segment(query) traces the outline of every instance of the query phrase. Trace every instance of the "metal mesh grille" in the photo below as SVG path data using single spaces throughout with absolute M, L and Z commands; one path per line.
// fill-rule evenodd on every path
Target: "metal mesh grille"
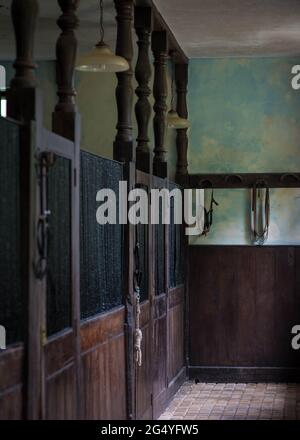
M 137 236 L 136 239 L 139 245 L 140 267 L 142 274 L 140 289 L 140 298 L 142 302 L 148 299 L 148 282 L 149 278 L 148 273 L 149 269 L 148 264 L 149 259 L 148 256 L 148 225 L 138 224 L 136 231 Z M 148 192 L 147 186 L 143 185 L 138 185 L 138 187 Z
M 21 250 L 20 241 L 21 237 L 20 186 L 20 168 L 19 145 L 19 127 L 15 124 L 5 119 L 0 118 L 0 153 L 1 157 L 0 164 L 0 273 L 0 324 L 6 328 L 7 344 L 23 341 L 24 329 L 24 319 L 26 312 L 24 305 L 25 299 L 22 295 L 21 282 Z
M 123 255 L 122 251 L 123 233 L 123 225 L 99 225 L 96 221 L 96 212 L 99 204 L 96 200 L 96 193 L 103 188 L 111 188 L 117 196 L 118 203 L 119 182 L 123 177 L 123 168 L 120 163 L 102 158 L 86 152 L 81 152 L 81 232 L 80 236 L 81 254 L 81 318 L 86 318 L 111 309 L 122 304 L 122 281 Z
M 172 288 L 183 284 L 184 280 L 184 261 L 183 232 L 184 230 L 182 225 L 178 224 L 174 224 L 174 217 L 175 213 L 174 208 L 174 198 L 172 197 L 170 201 L 170 215 L 169 238 L 169 287 Z M 176 188 L 182 189 L 180 187 L 170 182 L 170 191 Z
M 163 214 L 163 207 L 162 200 L 160 197 L 159 214 L 159 224 L 154 226 L 155 234 L 155 291 L 156 295 L 160 295 L 160 294 L 165 292 L 165 226 L 162 222 Z
M 47 334 L 51 335 L 71 326 L 71 216 L 71 198 L 70 161 L 64 158 L 57 157 L 53 166 L 49 168 L 48 181 L 48 207 L 51 213 L 49 220 L 50 225 L 49 232 L 48 257 L 47 290 Z

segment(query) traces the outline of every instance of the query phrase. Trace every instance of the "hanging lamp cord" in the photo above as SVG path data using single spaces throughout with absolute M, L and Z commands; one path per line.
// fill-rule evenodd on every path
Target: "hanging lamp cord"
M 172 63 L 172 73 L 171 90 L 171 110 L 175 111 L 174 106 L 174 63 Z
M 100 33 L 100 43 L 103 43 L 104 39 L 104 28 L 103 21 L 104 11 L 103 0 L 101 0 L 99 1 L 100 11 L 100 18 L 99 22 L 100 26 L 99 25 Z

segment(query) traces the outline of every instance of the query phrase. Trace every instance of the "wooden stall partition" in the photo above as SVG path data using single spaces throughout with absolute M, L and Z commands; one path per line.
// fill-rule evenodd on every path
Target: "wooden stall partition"
M 78 242 L 79 220 L 79 125 L 77 120 L 74 142 L 42 128 L 39 146 L 37 153 L 39 182 L 38 191 L 40 203 L 39 208 L 38 229 L 41 243 L 38 247 L 38 255 L 39 261 L 45 261 L 45 266 L 38 275 L 41 280 L 39 288 L 39 294 L 42 299 L 40 315 L 40 334 L 42 350 L 41 357 L 41 418 L 50 419 L 75 419 L 80 417 L 80 367 L 78 355 L 79 274 L 79 246 Z
M 167 355 L 167 381 L 168 385 L 167 394 L 167 401 L 173 396 L 183 382 L 186 376 L 185 357 L 185 324 L 184 326 L 185 316 L 186 273 L 185 266 L 186 242 L 184 234 L 185 230 L 184 223 L 178 224 L 175 221 L 175 209 L 176 191 L 181 194 L 181 200 L 184 201 L 184 196 L 182 188 L 170 181 L 168 184 L 170 194 L 170 222 L 168 229 L 168 241 L 167 264 L 168 277 L 167 306 L 167 342 L 168 346 Z
M 29 223 L 28 219 L 29 195 L 28 191 L 21 194 L 21 188 L 28 190 L 29 179 L 31 140 L 29 126 L 25 126 L 14 120 L 0 117 L 0 152 L 1 156 L 0 169 L 0 215 L 1 219 L 0 238 L 1 255 L 0 260 L 0 289 L 1 293 L 0 308 L 1 341 L 0 356 L 0 419 L 20 419 L 26 417 L 27 385 L 28 387 L 27 365 L 28 353 L 27 349 L 28 325 L 28 317 L 26 312 L 29 300 L 28 271 L 29 267 L 26 263 L 28 259 L 28 251 L 27 230 Z
M 184 335 L 184 302 L 185 286 L 181 285 L 181 286 L 169 289 L 168 298 L 168 389 L 167 400 L 169 400 L 175 393 L 186 378 L 186 371 L 184 353 L 184 344 L 185 340 Z
M 136 226 L 136 251 L 138 252 L 141 278 L 140 295 L 141 295 L 140 302 L 141 311 L 140 320 L 140 327 L 143 335 L 142 344 L 142 365 L 140 366 L 135 363 L 135 393 L 136 419 L 152 419 L 153 415 L 152 406 L 152 371 L 153 363 L 152 352 L 153 348 L 152 344 L 153 322 L 152 315 L 153 293 L 153 266 L 154 262 L 153 255 L 153 245 L 152 240 L 153 228 L 149 220 L 149 225 L 144 225 L 140 224 Z M 152 185 L 152 175 L 136 170 L 136 187 L 146 191 L 149 198 Z M 148 205 L 148 218 L 150 219 L 150 205 Z
M 124 249 L 124 225 L 120 224 L 117 218 L 117 224 L 102 224 L 97 221 L 96 214 L 101 202 L 96 200 L 97 193 L 103 189 L 113 190 L 116 197 L 117 205 L 123 195 L 119 193 L 119 182 L 123 180 L 124 172 L 124 165 L 116 161 L 103 158 L 97 155 L 81 151 L 81 180 L 80 263 L 81 281 L 80 285 L 81 313 L 80 333 L 81 347 L 82 418 L 99 420 L 104 419 L 127 419 L 127 382 L 125 322 L 126 318 L 124 284 L 126 277 L 125 272 Z
M 166 400 L 167 380 L 167 350 L 169 349 L 167 345 L 167 303 L 168 281 L 168 229 L 167 225 L 163 224 L 164 208 L 163 202 L 159 208 L 159 224 L 153 225 L 153 248 L 154 246 L 153 258 L 154 292 L 152 309 L 153 325 L 152 342 L 153 346 L 152 350 L 153 362 L 153 417 L 157 418 L 164 408 Z M 153 182 L 152 189 L 160 189 L 168 188 L 168 184 L 167 180 L 153 175 Z
M 115 309 L 82 322 L 80 331 L 81 341 L 82 378 L 83 394 L 83 418 L 97 420 L 122 420 L 126 419 L 126 382 L 125 341 L 124 326 L 125 314 L 124 305 Z

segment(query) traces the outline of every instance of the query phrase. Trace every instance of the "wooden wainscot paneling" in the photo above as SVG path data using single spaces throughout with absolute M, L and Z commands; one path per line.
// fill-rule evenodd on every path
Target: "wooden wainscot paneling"
M 184 347 L 184 285 L 173 289 L 169 291 L 168 325 L 168 387 L 170 397 L 174 392 L 174 387 L 176 388 L 181 384 L 185 377 L 186 369 L 185 370 Z
M 49 338 L 45 348 L 45 365 L 46 387 L 46 418 L 52 420 L 65 420 L 76 419 L 76 383 L 75 376 L 74 353 L 74 338 L 72 330 L 68 330 Z
M 88 419 L 103 420 L 126 419 L 126 398 L 125 343 L 124 328 L 125 310 L 123 306 L 106 313 L 102 314 L 81 323 L 81 361 L 83 405 L 83 418 Z
M 298 352 L 291 347 L 291 328 L 300 322 L 300 297 L 299 282 L 300 248 L 284 246 L 263 246 L 258 247 L 238 246 L 192 246 L 189 251 L 190 265 L 190 357 L 191 361 L 190 376 L 197 377 L 201 380 L 254 381 L 295 381 L 300 379 L 300 357 Z
M 158 417 L 165 407 L 166 398 L 167 382 L 167 337 L 166 339 L 167 331 L 167 297 L 164 293 L 154 298 L 154 307 L 153 314 L 154 312 L 153 329 L 153 415 L 154 419 Z
M 24 418 L 23 407 L 24 396 L 23 375 L 24 368 L 23 343 L 15 347 L 10 348 L 0 353 L 0 420 L 16 420 Z
M 152 369 L 151 365 L 152 360 L 151 356 L 152 350 L 151 344 L 152 344 L 151 318 L 150 301 L 146 301 L 141 304 L 140 326 L 143 335 L 142 344 L 142 364 L 140 367 L 136 365 L 136 419 L 152 419 Z

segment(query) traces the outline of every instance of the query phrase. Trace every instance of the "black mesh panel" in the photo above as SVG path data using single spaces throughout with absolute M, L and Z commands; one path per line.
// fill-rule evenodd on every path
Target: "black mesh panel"
M 51 335 L 71 326 L 71 216 L 71 200 L 70 161 L 64 158 L 57 157 L 53 166 L 49 167 L 48 182 L 48 206 L 50 213 L 49 221 L 50 225 L 49 232 L 48 257 L 47 290 L 47 334 Z
M 162 200 L 160 197 L 159 214 L 159 224 L 155 226 L 155 286 L 155 291 L 156 295 L 160 295 L 161 293 L 165 293 L 165 259 L 164 261 L 165 255 L 165 226 L 162 222 L 162 213 L 163 215 L 162 206 Z
M 23 341 L 24 329 L 23 329 L 26 312 L 24 307 L 21 288 L 21 273 L 20 240 L 21 236 L 20 229 L 21 225 L 20 198 L 20 168 L 19 145 L 19 127 L 15 124 L 3 118 L 0 118 L 0 230 L 0 325 L 4 326 L 6 330 L 6 343 L 8 344 Z
M 123 168 L 120 163 L 99 157 L 86 152 L 81 152 L 81 232 L 80 236 L 81 254 L 81 318 L 86 318 L 111 309 L 122 304 L 122 269 L 123 256 L 122 251 L 123 229 L 122 225 L 99 225 L 96 220 L 96 211 L 100 204 L 96 200 L 96 193 L 103 188 L 113 189 L 117 197 L 118 204 L 118 194 L 119 182 L 123 177 Z
M 184 259 L 183 234 L 184 230 L 182 225 L 174 224 L 174 217 L 175 213 L 174 208 L 174 199 L 172 196 L 170 203 L 170 215 L 169 238 L 169 287 L 172 288 L 183 284 L 184 280 Z M 176 188 L 181 188 L 174 184 L 170 184 L 170 191 Z
M 149 262 L 148 255 L 148 225 L 138 224 L 136 231 L 137 235 L 136 239 L 139 246 L 140 266 L 140 270 L 142 274 L 140 286 L 140 293 L 141 301 L 144 301 L 148 299 L 148 260 Z M 148 188 L 143 185 L 138 185 L 138 187 L 148 192 Z

